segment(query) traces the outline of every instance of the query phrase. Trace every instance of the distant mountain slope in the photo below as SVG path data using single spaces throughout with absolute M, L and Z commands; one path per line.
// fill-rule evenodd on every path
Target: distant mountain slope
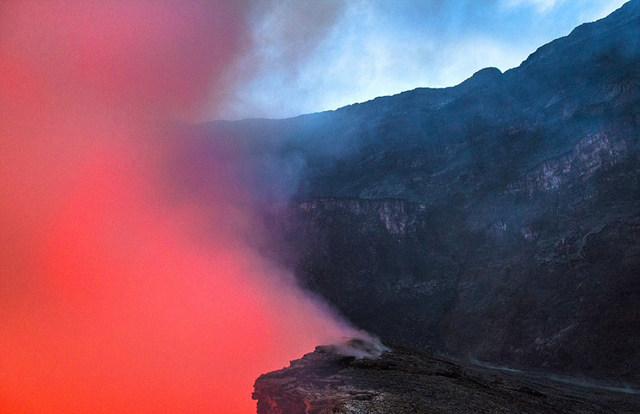
M 640 1 L 632 0 L 604 20 L 580 26 L 569 35 L 541 47 L 517 68 L 503 73 L 496 69 L 484 69 L 454 88 L 419 89 L 332 111 L 283 120 L 254 120 L 212 123 L 199 127 L 204 148 L 209 138 L 239 140 L 254 149 L 255 164 L 261 168 L 256 188 L 268 186 L 297 200 L 276 220 L 270 220 L 274 234 L 281 234 L 280 247 L 269 252 L 293 268 L 304 285 L 324 296 L 354 323 L 395 343 L 523 368 L 640 381 L 640 142 Z

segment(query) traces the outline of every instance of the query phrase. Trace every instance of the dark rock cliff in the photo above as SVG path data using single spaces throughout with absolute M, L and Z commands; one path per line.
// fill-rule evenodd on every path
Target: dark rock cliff
M 580 26 L 569 35 L 542 47 L 517 68 L 503 73 L 496 69 L 484 69 L 457 87 L 442 89 L 419 89 L 332 111 L 284 120 L 256 120 L 209 123 L 203 136 L 240 142 L 252 150 L 253 163 L 261 170 L 254 185 L 262 191 L 293 196 L 296 201 L 267 224 L 277 239 L 264 251 L 293 268 L 304 286 L 321 294 L 355 324 L 395 343 L 525 369 L 551 371 L 640 382 L 640 204 L 640 1 L 632 0 L 604 20 Z
M 304 201 L 291 208 L 288 245 L 296 245 L 299 256 L 291 262 L 306 287 L 321 293 L 359 326 L 385 338 L 393 338 L 404 345 L 530 369 L 636 380 L 640 345 L 636 330 L 640 316 L 638 282 L 640 263 L 640 223 L 636 204 L 623 202 L 616 203 L 605 196 L 601 214 L 588 209 L 580 214 L 563 208 L 542 211 L 542 216 L 533 213 L 494 218 L 482 227 L 469 225 L 470 217 L 464 211 L 446 210 L 398 200 L 317 199 Z

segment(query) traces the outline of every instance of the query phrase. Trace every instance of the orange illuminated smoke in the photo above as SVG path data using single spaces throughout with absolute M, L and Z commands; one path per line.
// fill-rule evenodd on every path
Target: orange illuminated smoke
M 0 4 L 0 282 L 0 413 L 252 413 L 256 408 L 250 397 L 252 383 L 260 373 L 279 368 L 316 345 L 344 335 L 346 330 L 294 287 L 286 273 L 243 244 L 244 231 L 252 226 L 252 212 L 242 200 L 248 189 L 240 188 L 231 171 L 221 171 L 215 180 L 216 202 L 203 205 L 177 197 L 162 172 L 174 146 L 164 128 L 166 121 L 196 112 L 209 91 L 220 87 L 222 74 L 245 46 L 245 2 L 209 1 L 178 2 L 157 0 L 52 2 L 20 0 Z

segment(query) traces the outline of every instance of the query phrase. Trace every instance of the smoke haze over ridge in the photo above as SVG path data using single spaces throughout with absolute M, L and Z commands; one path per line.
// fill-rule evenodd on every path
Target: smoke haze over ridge
M 247 45 L 246 2 L 198 1 L 181 3 L 138 0 L 131 2 L 4 2 L 0 8 L 0 111 L 1 149 L 0 254 L 0 402 L 3 412 L 219 412 L 244 413 L 256 410 L 250 398 L 252 381 L 261 373 L 277 368 L 320 343 L 360 334 L 338 321 L 322 304 L 300 293 L 289 274 L 247 246 L 246 239 L 255 236 L 254 195 L 237 176 L 248 168 L 241 146 L 218 146 L 214 151 L 221 162 L 211 165 L 206 197 L 190 197 L 176 177 L 176 158 L 182 144 L 173 137 L 170 120 L 190 117 L 213 99 L 206 92 L 220 87 L 220 98 L 230 86 L 222 76 Z

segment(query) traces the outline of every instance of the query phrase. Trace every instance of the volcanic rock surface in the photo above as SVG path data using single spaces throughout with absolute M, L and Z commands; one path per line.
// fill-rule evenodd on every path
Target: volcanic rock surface
M 294 200 L 287 205 L 265 210 L 265 231 L 273 236 L 260 249 L 293 270 L 303 286 L 321 295 L 353 323 L 391 343 L 517 368 L 640 383 L 640 96 L 640 0 L 631 1 L 605 19 L 578 27 L 569 35 L 541 47 L 519 67 L 502 73 L 497 69 L 484 69 L 456 87 L 441 89 L 423 88 L 331 111 L 282 120 L 252 120 L 210 123 L 199 127 L 193 158 L 206 157 L 209 140 L 230 140 L 253 149 L 251 164 L 260 170 L 247 179 L 270 201 Z
M 607 388 L 593 384 L 579 385 L 516 373 L 471 366 L 401 348 L 394 348 L 377 358 L 357 358 L 343 355 L 337 346 L 318 346 L 316 350 L 295 361 L 287 368 L 260 376 L 255 383 L 253 398 L 257 400 L 257 414 L 323 414 L 334 413 L 357 414 L 456 413 L 630 413 L 640 412 L 640 397 L 635 390 Z M 358 347 L 362 342 L 354 342 L 353 346 Z

